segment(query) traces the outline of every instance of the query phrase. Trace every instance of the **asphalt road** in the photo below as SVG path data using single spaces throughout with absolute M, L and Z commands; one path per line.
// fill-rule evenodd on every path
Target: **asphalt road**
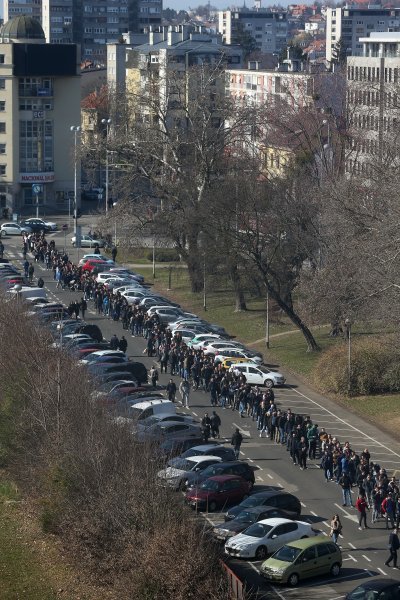
M 256 468 L 256 492 L 264 486 L 281 487 L 299 497 L 302 504 L 302 517 L 327 534 L 331 517 L 335 512 L 340 515 L 343 525 L 343 536 L 340 540 L 343 554 L 343 568 L 338 578 L 317 578 L 302 583 L 295 589 L 268 585 L 258 574 L 259 562 L 255 561 L 229 560 L 230 567 L 241 577 L 247 580 L 260 599 L 340 600 L 363 579 L 375 577 L 388 577 L 400 579 L 400 571 L 386 567 L 388 533 L 382 520 L 372 526 L 369 513 L 368 522 L 370 529 L 359 531 L 355 509 L 342 507 L 341 489 L 334 482 L 326 483 L 317 461 L 310 461 L 308 470 L 302 471 L 291 462 L 285 448 L 259 436 L 254 422 L 248 417 L 240 418 L 236 411 L 218 409 L 222 421 L 221 434 L 228 441 L 235 427 L 239 427 L 244 437 L 241 456 Z M 400 475 L 400 444 L 366 421 L 349 413 L 288 375 L 286 388 L 275 390 L 277 403 L 281 409 L 290 408 L 296 412 L 310 415 L 313 421 L 342 440 L 347 440 L 358 453 L 368 446 L 373 460 L 379 463 L 396 476 Z M 66 305 L 74 298 L 81 295 L 56 289 L 52 277 L 52 272 L 44 270 L 40 265 L 35 265 L 35 276 L 42 276 L 50 298 L 60 300 Z M 122 335 L 122 325 L 98 316 L 90 305 L 85 320 L 97 323 L 108 340 L 112 334 Z M 208 394 L 198 391 L 191 393 L 189 412 L 199 419 L 211 408 Z M 142 355 L 145 345 L 144 339 L 128 337 L 128 356 L 145 363 L 149 368 L 154 361 Z M 17 264 L 22 262 L 20 239 L 4 238 L 5 255 Z M 210 513 L 203 516 L 212 524 L 223 522 L 223 515 L 219 513 Z M 72 260 L 77 260 L 79 252 L 70 246 L 70 234 L 67 235 L 67 245 Z M 55 239 L 57 245 L 64 246 L 63 232 L 49 235 Z M 166 383 L 169 376 L 161 375 L 160 383 Z M 178 386 L 180 378 L 174 377 Z M 80 250 L 80 255 L 87 252 Z

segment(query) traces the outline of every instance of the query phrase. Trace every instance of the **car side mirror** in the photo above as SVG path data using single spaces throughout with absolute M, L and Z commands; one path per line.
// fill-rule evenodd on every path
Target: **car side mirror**
M 273 536 L 272 534 L 272 539 L 276 539 L 278 537 L 275 533 Z

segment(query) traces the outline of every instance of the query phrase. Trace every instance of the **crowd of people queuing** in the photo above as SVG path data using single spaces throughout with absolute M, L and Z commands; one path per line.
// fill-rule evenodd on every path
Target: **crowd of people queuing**
M 256 423 L 259 435 L 285 447 L 292 462 L 303 470 L 307 469 L 307 460 L 318 460 L 326 482 L 334 482 L 341 487 L 343 506 L 355 507 L 359 515 L 359 528 L 368 528 L 366 516 L 367 511 L 371 511 L 371 524 L 383 518 L 387 528 L 397 528 L 400 522 L 400 493 L 399 484 L 395 477 L 389 477 L 384 467 L 373 461 L 367 447 L 359 454 L 352 449 L 348 441 L 343 442 L 314 423 L 309 416 L 294 413 L 290 408 L 283 410 L 278 407 L 272 389 L 265 389 L 247 384 L 245 375 L 233 367 L 227 370 L 220 363 L 215 365 L 213 357 L 205 355 L 203 351 L 187 347 L 178 331 L 173 335 L 170 328 L 161 324 L 157 314 L 148 314 L 144 307 L 129 303 L 119 292 L 115 293 L 102 283 L 96 280 L 96 274 L 73 263 L 65 252 L 58 252 L 53 239 L 48 243 L 43 233 L 24 236 L 23 246 L 24 256 L 30 251 L 36 262 L 42 262 L 48 270 L 52 270 L 57 286 L 65 290 L 72 289 L 82 292 L 81 303 L 70 303 L 71 313 L 78 317 L 80 311 L 84 318 L 88 302 L 92 302 L 98 314 L 114 321 L 120 321 L 124 330 L 130 333 L 132 337 L 141 336 L 146 340 L 145 353 L 156 360 L 150 372 L 150 377 L 154 385 L 159 379 L 158 369 L 171 377 L 166 389 L 169 398 L 174 402 L 177 391 L 173 376 L 181 377 L 179 389 L 184 407 L 189 407 L 191 389 L 201 390 L 209 395 L 211 407 L 237 411 L 242 418 L 249 418 Z M 219 437 L 220 418 L 214 410 L 212 416 L 205 415 L 202 421 L 206 441 L 210 436 Z M 336 540 L 342 529 L 339 517 L 335 515 L 332 519 L 331 528 L 332 537 Z M 237 429 L 231 439 L 238 457 L 242 438 Z M 357 488 L 358 496 L 356 502 L 351 501 L 353 488 Z

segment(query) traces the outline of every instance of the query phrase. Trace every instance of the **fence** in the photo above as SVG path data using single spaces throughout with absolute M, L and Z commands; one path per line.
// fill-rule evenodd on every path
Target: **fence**
M 237 575 L 221 560 L 221 564 L 225 571 L 228 579 L 229 588 L 232 600 L 245 600 L 245 587 L 243 583 Z

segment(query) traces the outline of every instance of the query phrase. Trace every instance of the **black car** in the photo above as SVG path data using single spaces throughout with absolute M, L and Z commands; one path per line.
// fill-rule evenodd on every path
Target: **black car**
M 123 370 L 128 372 L 140 383 L 147 383 L 148 377 L 147 369 L 143 363 L 130 361 L 124 364 Z M 109 372 L 112 372 L 117 370 L 121 370 L 116 365 L 110 367 Z
M 18 224 L 22 227 L 30 227 L 33 232 L 36 233 L 40 233 L 44 231 L 47 232 L 51 231 L 51 227 L 48 226 L 43 220 L 39 219 L 29 219 L 31 220 L 22 221 Z
M 233 475 L 242 477 L 246 481 L 250 482 L 251 486 L 253 486 L 255 482 L 254 470 L 248 463 L 240 461 L 228 461 L 230 462 L 216 463 L 199 472 L 188 472 L 187 487 L 190 488 L 197 486 L 207 479 L 211 477 L 225 475 Z M 209 455 L 213 455 L 211 451 Z
M 164 462 L 169 459 L 176 457 L 180 455 L 188 449 L 201 443 L 203 438 L 194 438 L 190 439 L 184 438 L 178 438 L 176 439 L 166 440 L 159 445 L 156 449 L 156 458 L 161 460 Z
M 267 490 L 253 494 L 248 498 L 244 500 L 238 505 L 230 509 L 225 515 L 225 521 L 230 521 L 234 519 L 245 509 L 257 506 L 268 506 L 283 510 L 285 510 L 289 516 L 286 518 L 298 519 L 301 513 L 301 505 L 298 498 L 287 492 L 276 490 Z
M 270 506 L 257 506 L 252 508 L 248 508 L 239 513 L 237 517 L 230 521 L 220 524 L 213 528 L 213 533 L 217 539 L 226 541 L 230 537 L 237 535 L 243 531 L 252 524 L 264 519 L 275 518 L 280 518 L 291 519 L 292 517 L 290 512 Z
M 346 595 L 345 600 L 400 600 L 400 581 L 391 579 L 376 579 L 374 580 L 369 580 L 362 583 Z
M 192 456 L 210 455 L 215 456 L 221 457 L 224 462 L 233 461 L 237 461 L 236 456 L 232 447 L 228 447 L 220 444 L 213 443 L 205 444 L 204 443 L 190 448 L 182 454 L 182 458 L 188 458 Z

